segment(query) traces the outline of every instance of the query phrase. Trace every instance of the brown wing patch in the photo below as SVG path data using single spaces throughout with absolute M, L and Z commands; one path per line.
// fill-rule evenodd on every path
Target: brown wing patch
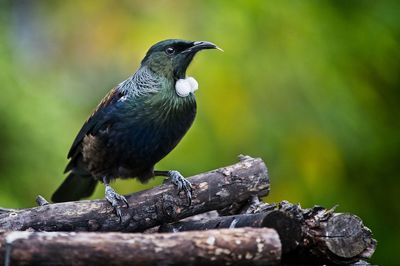
M 104 144 L 97 138 L 96 137 L 89 134 L 89 135 L 85 136 L 82 142 L 82 150 L 81 152 L 83 156 L 83 160 L 85 164 L 86 164 L 89 171 L 94 175 L 101 169 L 103 169 L 105 160 L 106 154 L 104 147 Z
M 101 119 L 103 115 L 101 111 L 117 101 L 126 94 L 117 90 L 117 87 L 114 87 L 103 99 L 93 112 L 91 116 L 87 119 L 74 141 L 68 154 L 68 158 L 72 157 L 79 151 L 78 147 L 81 145 L 82 141 L 86 135 L 92 134 L 92 129 L 98 124 Z

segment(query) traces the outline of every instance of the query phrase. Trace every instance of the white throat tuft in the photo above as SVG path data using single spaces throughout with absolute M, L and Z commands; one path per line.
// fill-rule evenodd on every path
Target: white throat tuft
M 192 77 L 187 77 L 184 79 L 180 79 L 176 81 L 175 87 L 177 95 L 181 97 L 187 97 L 190 93 L 194 93 L 198 88 L 198 82 Z

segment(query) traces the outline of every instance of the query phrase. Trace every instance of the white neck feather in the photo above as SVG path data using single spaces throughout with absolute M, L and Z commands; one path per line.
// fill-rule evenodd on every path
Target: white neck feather
M 187 77 L 184 79 L 180 79 L 176 81 L 175 87 L 177 95 L 181 97 L 187 97 L 190 93 L 194 93 L 198 88 L 198 82 L 192 77 Z

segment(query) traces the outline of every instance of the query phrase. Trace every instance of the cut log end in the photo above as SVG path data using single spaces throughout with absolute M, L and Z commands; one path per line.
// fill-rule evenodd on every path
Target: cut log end
M 344 258 L 352 258 L 358 256 L 361 258 L 369 258 L 369 250 L 376 248 L 376 241 L 372 237 L 371 231 L 363 225 L 361 219 L 354 215 L 342 213 L 334 215 L 328 222 L 325 231 L 326 238 L 324 240 L 329 251 L 335 255 Z

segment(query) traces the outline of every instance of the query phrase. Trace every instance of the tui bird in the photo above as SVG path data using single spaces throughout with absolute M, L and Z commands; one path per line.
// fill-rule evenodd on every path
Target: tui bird
M 137 178 L 143 183 L 155 176 L 166 176 L 177 186 L 179 192 L 184 191 L 190 206 L 192 188 L 190 182 L 183 177 L 178 171 L 155 171 L 153 166 L 164 157 L 175 147 L 191 126 L 196 114 L 196 103 L 194 93 L 198 85 L 194 79 L 186 76 L 186 70 L 196 53 L 204 49 L 220 49 L 215 44 L 204 41 L 190 41 L 175 39 L 169 39 L 157 43 L 150 48 L 137 71 L 130 77 L 115 87 L 108 93 L 82 127 L 74 141 L 68 154 L 69 162 L 65 170 L 68 176 L 52 197 L 52 202 L 60 202 L 78 200 L 92 194 L 98 181 L 103 182 L 105 186 L 105 198 L 114 208 L 117 214 L 121 218 L 120 206 L 125 205 L 129 207 L 125 197 L 116 193 L 110 186 L 110 181 L 116 178 Z

